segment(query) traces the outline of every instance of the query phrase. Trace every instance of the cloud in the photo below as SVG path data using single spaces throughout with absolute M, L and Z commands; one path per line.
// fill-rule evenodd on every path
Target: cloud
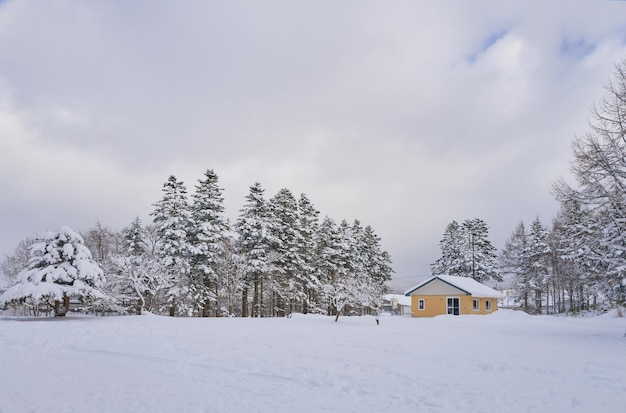
M 171 173 L 184 181 L 190 191 L 207 168 L 215 169 L 225 190 L 227 212 L 234 220 L 251 183 L 261 181 L 269 197 L 285 186 L 295 193 L 305 192 L 321 212 L 338 220 L 355 218 L 372 225 L 393 257 L 398 278 L 408 278 L 428 271 L 428 265 L 438 257 L 437 244 L 448 222 L 479 216 L 491 225 L 494 244 L 499 247 L 520 220 L 532 220 L 538 213 L 547 224 L 557 208 L 549 192 L 551 182 L 567 173 L 569 143 L 575 134 L 584 133 L 591 104 L 601 97 L 614 63 L 624 56 L 626 33 L 621 17 L 624 5 L 613 2 L 552 2 L 548 5 L 521 1 L 431 2 L 271 2 L 155 1 L 89 3 L 81 2 L 0 2 L 0 135 L 1 251 L 8 252 L 18 241 L 34 232 L 65 224 L 83 231 L 97 219 L 119 230 L 137 214 L 146 221 L 163 183 Z

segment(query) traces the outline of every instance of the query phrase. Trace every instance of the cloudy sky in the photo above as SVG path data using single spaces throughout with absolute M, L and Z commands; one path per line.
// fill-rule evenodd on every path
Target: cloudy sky
M 438 259 L 438 243 L 447 223 L 478 217 L 488 222 L 492 242 L 499 250 L 519 221 L 529 222 L 537 216 L 547 225 L 558 209 L 549 189 L 556 178 L 567 177 L 572 137 L 586 133 L 591 106 L 600 99 L 615 64 L 626 57 L 626 3 L 614 1 L 227 1 L 32 1 L 0 0 L 0 253 L 10 253 L 22 238 L 63 225 L 85 231 L 98 219 L 105 225 L 119 230 L 137 216 L 148 222 L 152 204 L 160 199 L 162 185 L 172 173 L 191 190 L 208 167 L 216 171 L 225 190 L 228 217 L 235 219 L 252 182 L 260 181 L 268 198 L 285 186 L 297 195 L 305 192 L 324 217 L 357 219 L 372 226 L 393 258 L 396 279 L 411 281 L 429 272 L 429 264 Z

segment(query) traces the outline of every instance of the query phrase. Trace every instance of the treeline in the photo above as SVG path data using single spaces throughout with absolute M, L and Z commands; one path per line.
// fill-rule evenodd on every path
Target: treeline
M 162 198 L 153 205 L 152 222 L 145 224 L 137 217 L 123 230 L 116 232 L 98 222 L 81 236 L 104 275 L 103 295 L 92 301 L 92 307 L 120 313 L 141 313 L 145 311 L 174 316 L 240 316 L 267 317 L 286 316 L 294 312 L 336 315 L 343 313 L 368 313 L 378 308 L 386 289 L 384 282 L 390 279 L 392 271 L 390 255 L 381 248 L 381 240 L 370 226 L 364 226 L 357 220 L 336 222 L 327 216 L 320 221 L 319 213 L 304 193 L 297 200 L 289 189 L 282 189 L 270 199 L 265 199 L 264 190 L 259 183 L 252 184 L 235 224 L 224 216 L 223 191 L 213 170 L 208 170 L 195 186 L 195 192 L 189 197 L 185 184 L 172 175 L 163 186 Z M 25 241 L 3 263 L 3 273 L 15 276 L 28 264 L 24 262 L 29 241 Z

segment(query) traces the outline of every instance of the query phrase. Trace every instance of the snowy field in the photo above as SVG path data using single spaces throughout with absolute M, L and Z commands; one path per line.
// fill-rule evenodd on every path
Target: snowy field
M 0 413 L 27 412 L 443 412 L 623 412 L 626 405 L 626 318 L 616 318 L 615 313 L 593 318 L 571 318 L 529 315 L 502 310 L 490 316 L 444 316 L 426 320 L 384 316 L 379 327 L 371 317 L 340 318 L 337 324 L 330 317 L 296 315 L 290 319 L 191 319 L 145 316 L 51 319 L 28 319 L 0 318 Z

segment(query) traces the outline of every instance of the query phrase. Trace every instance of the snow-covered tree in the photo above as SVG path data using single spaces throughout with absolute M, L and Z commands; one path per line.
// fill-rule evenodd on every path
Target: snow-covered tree
M 469 270 L 469 276 L 477 281 L 482 282 L 491 279 L 502 281 L 499 271 L 499 267 L 497 263 L 497 250 L 491 243 L 488 237 L 488 226 L 482 219 L 477 218 L 464 221 L 462 225 L 462 231 L 466 240 L 463 257 Z
M 41 234 L 29 248 L 30 258 L 28 266 L 18 275 L 16 284 L 11 287 L 0 296 L 0 305 L 11 302 L 28 303 L 36 307 L 42 303 L 51 305 L 54 309 L 55 316 L 65 316 L 69 309 L 70 297 L 77 297 L 84 301 L 103 296 L 100 290 L 104 283 L 103 271 L 92 258 L 91 253 L 85 245 L 82 237 L 68 227 L 64 226 L 55 231 L 51 231 Z
M 338 281 L 349 272 L 349 258 L 343 255 L 344 249 L 342 245 L 343 241 L 336 223 L 332 218 L 326 216 L 321 223 L 318 234 L 318 240 L 316 250 L 317 261 L 316 264 L 318 279 L 321 285 L 321 296 L 323 304 L 328 314 L 332 314 L 337 307 L 336 296 L 336 286 Z
M 193 310 L 191 303 L 189 284 L 189 258 L 191 249 L 188 240 L 188 233 L 191 223 L 186 186 L 172 175 L 163 186 L 163 198 L 154 204 L 153 219 L 159 239 L 156 249 L 156 254 L 161 260 L 162 267 L 166 269 L 168 281 L 166 289 L 167 305 L 171 316 L 181 313 L 188 316 Z
M 272 285 L 274 306 L 274 310 L 277 315 L 286 315 L 301 307 L 306 298 L 305 291 L 306 281 L 301 270 L 304 265 L 303 259 L 299 252 L 300 247 L 303 243 L 302 235 L 299 230 L 299 221 L 297 201 L 289 189 L 283 188 L 275 196 L 270 199 L 268 204 L 273 224 L 273 235 L 276 241 L 273 246 L 272 250 L 275 254 L 274 265 L 276 270 L 275 275 L 275 281 Z
M 104 225 L 97 219 L 95 225 L 81 234 L 85 242 L 85 245 L 90 249 L 93 258 L 104 272 L 105 280 L 105 284 L 103 290 L 104 295 L 94 305 L 103 311 L 116 311 L 122 313 L 127 311 L 124 294 L 120 291 L 115 279 L 115 269 L 111 258 L 120 252 L 122 241 L 119 233 Z
M 430 266 L 432 275 L 443 274 L 470 277 L 480 282 L 490 279 L 501 281 L 497 259 L 497 251 L 488 238 L 488 226 L 482 219 L 476 218 L 465 220 L 460 226 L 456 221 L 452 221 L 446 228 L 440 245 L 442 256 Z
M 331 313 L 336 315 L 335 322 L 346 308 L 353 307 L 359 303 L 363 284 L 362 272 L 358 262 L 356 242 L 352 228 L 345 219 L 336 227 L 331 220 L 325 220 L 322 226 L 323 234 L 322 242 L 326 244 L 326 254 L 333 258 L 333 262 L 326 265 L 330 277 L 323 286 L 324 296 L 331 306 Z
M 196 187 L 196 192 L 192 195 L 191 216 L 192 225 L 188 235 L 190 246 L 190 273 L 192 293 L 196 305 L 201 309 L 203 316 L 209 316 L 212 302 L 215 315 L 220 312 L 216 304 L 218 299 L 218 262 L 224 253 L 223 249 L 227 243 L 226 238 L 230 229 L 228 221 L 224 216 L 223 195 L 223 190 L 218 184 L 218 176 L 210 169 L 204 173 L 204 179 L 200 179 Z
M 541 313 L 542 309 L 542 301 L 543 293 L 546 289 L 546 284 L 551 273 L 551 265 L 550 258 L 551 250 L 548 241 L 548 231 L 537 217 L 532 223 L 527 238 L 527 247 L 524 253 L 526 260 L 527 267 L 522 277 L 518 278 L 518 288 L 523 296 L 533 296 L 534 300 L 533 307 L 534 311 Z
M 121 235 L 122 240 L 120 252 L 111 256 L 111 262 L 113 266 L 113 271 L 107 275 L 107 292 L 113 297 L 114 309 L 127 312 L 130 308 L 138 314 L 142 314 L 144 310 L 158 312 L 167 286 L 167 270 L 162 268 L 160 260 L 156 257 L 148 246 L 147 237 L 141 221 L 137 216 L 130 225 L 122 230 Z
M 301 268 L 300 268 L 304 298 L 302 311 L 304 313 L 313 312 L 318 313 L 322 312 L 320 292 L 321 286 L 318 276 L 316 251 L 318 243 L 319 225 L 319 211 L 317 211 L 308 197 L 303 193 L 298 201 L 298 231 L 300 232 L 301 242 L 298 251 L 301 261 Z
M 142 222 L 139 217 L 135 217 L 128 227 L 124 228 L 122 231 L 122 253 L 134 256 L 139 256 L 149 251 L 150 250 L 144 228 Z
M 575 138 L 572 145 L 573 157 L 571 164 L 571 170 L 577 182 L 578 186 L 572 186 L 564 180 L 558 181 L 554 187 L 557 198 L 561 202 L 576 201 L 593 211 L 594 221 L 598 223 L 598 244 L 604 254 L 597 264 L 605 268 L 603 283 L 609 296 L 615 301 L 622 302 L 626 299 L 626 218 L 626 153 L 626 69 L 626 59 L 617 65 L 613 76 L 605 88 L 606 96 L 594 107 L 589 131 L 583 136 Z
M 109 258 L 114 254 L 119 252 L 121 241 L 118 233 L 103 224 L 98 220 L 96 220 L 95 225 L 82 234 L 85 244 L 90 249 L 93 258 L 103 270 L 106 276 L 109 264 Z
M 517 285 L 518 280 L 523 276 L 528 267 L 525 254 L 527 247 L 527 235 L 524 223 L 520 222 L 515 228 L 513 232 L 506 241 L 503 249 L 500 255 L 500 268 L 503 273 L 511 276 L 511 280 L 509 281 L 510 287 Z
M 218 314 L 222 316 L 233 316 L 240 313 L 237 305 L 240 304 L 242 292 L 246 286 L 246 264 L 242 256 L 237 250 L 236 239 L 230 237 L 222 240 L 223 245 L 218 256 L 216 261 L 217 281 L 216 289 Z
M 360 221 L 356 220 L 350 225 L 345 219 L 338 225 L 330 217 L 325 217 L 320 226 L 318 234 L 317 257 L 317 267 L 318 281 L 321 285 L 321 297 L 329 315 L 336 315 L 336 321 L 341 314 L 352 313 L 362 314 L 376 312 L 380 305 L 386 289 L 384 282 L 389 280 L 393 271 L 389 254 L 381 248 L 380 239 L 375 233 L 371 226 L 363 227 Z
M 361 251 L 363 268 L 364 273 L 368 280 L 368 287 L 369 297 L 367 305 L 370 308 L 376 310 L 381 306 L 383 295 L 388 291 L 385 282 L 391 280 L 391 275 L 393 271 L 391 264 L 391 258 L 388 252 L 382 249 L 380 237 L 375 233 L 372 227 L 368 225 L 364 229 L 358 242 L 361 247 Z
M 272 261 L 272 246 L 277 242 L 273 234 L 273 227 L 270 210 L 264 197 L 264 190 L 258 181 L 251 186 L 244 205 L 236 223 L 236 231 L 239 237 L 237 244 L 240 253 L 245 263 L 245 273 L 246 285 L 242 291 L 242 316 L 249 316 L 248 299 L 249 289 L 252 288 L 252 316 L 259 317 L 268 313 L 264 299 L 264 291 L 272 281 L 273 266 Z
M 467 269 L 465 263 L 462 258 L 462 251 L 465 238 L 461 231 L 461 227 L 457 221 L 453 220 L 446 227 L 442 238 L 439 243 L 441 252 L 441 256 L 435 263 L 431 264 L 431 274 L 436 275 L 442 274 L 449 275 L 461 276 L 467 273 Z
M 6 255 L 0 264 L 0 278 L 4 277 L 4 281 L 8 284 L 13 284 L 15 283 L 20 272 L 28 266 L 29 258 L 29 247 L 35 242 L 35 238 L 26 238 L 18 243 L 12 254 Z M 0 286 L 3 284 L 0 281 Z

